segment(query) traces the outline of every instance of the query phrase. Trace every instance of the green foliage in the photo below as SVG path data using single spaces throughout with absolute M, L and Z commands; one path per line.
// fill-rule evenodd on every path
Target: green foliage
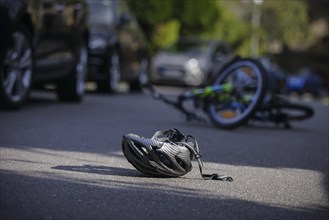
M 139 22 L 146 26 L 149 26 L 156 25 L 159 23 L 167 21 L 171 19 L 173 11 L 173 7 L 172 0 L 126 0 L 126 1 L 130 8 L 134 13 L 137 18 L 138 18 Z
M 130 8 L 134 13 L 146 35 L 151 43 L 152 48 L 157 49 L 167 46 L 177 40 L 180 35 L 199 35 L 210 30 L 215 29 L 215 25 L 218 17 L 217 2 L 214 0 L 139 0 L 126 0 Z
M 156 49 L 160 48 L 173 38 L 173 36 L 177 35 L 178 28 L 176 28 L 172 20 L 173 10 L 173 5 L 172 0 L 125 0 L 129 7 L 136 17 L 147 38 L 151 45 L 149 46 L 153 49 L 157 50 Z
M 261 22 L 259 27 L 251 26 L 251 18 L 254 5 L 252 0 L 248 1 L 237 0 L 233 1 L 223 0 L 125 0 L 133 13 L 135 14 L 153 49 L 157 50 L 166 46 L 176 41 L 179 36 L 187 36 L 191 35 L 224 40 L 230 43 L 238 54 L 245 56 L 249 56 L 251 35 L 256 32 L 259 37 L 259 46 L 260 54 L 265 53 L 268 45 L 276 40 L 293 48 L 297 48 L 302 46 L 308 36 L 308 19 L 307 8 L 305 2 L 301 0 L 263 0 L 263 4 L 257 6 L 261 11 Z
M 262 29 L 266 32 L 269 41 L 278 40 L 288 45 L 292 48 L 300 48 L 302 43 L 308 38 L 309 30 L 309 24 L 306 3 L 303 1 L 265 1 L 262 7 L 262 16 L 261 25 Z
M 158 24 L 155 28 L 152 34 L 152 41 L 157 47 L 162 48 L 166 47 L 170 45 L 178 39 L 179 37 L 180 22 L 179 22 L 176 20 L 172 20 L 165 23 Z
M 219 39 L 224 40 L 230 43 L 233 47 L 236 52 L 242 56 L 247 56 L 249 52 L 249 43 L 251 32 L 250 24 L 245 22 L 236 15 L 229 10 L 228 11 L 229 3 L 224 1 L 218 1 L 216 7 L 218 11 L 219 16 L 215 23 L 214 28 L 209 30 L 203 34 L 214 39 Z
M 173 2 L 177 4 L 175 4 L 175 9 L 174 14 L 175 18 L 181 22 L 181 35 L 198 35 L 201 33 L 215 28 L 215 25 L 219 15 L 219 11 L 217 9 L 217 5 L 216 1 L 212 0 L 198 0 L 182 1 L 178 0 Z

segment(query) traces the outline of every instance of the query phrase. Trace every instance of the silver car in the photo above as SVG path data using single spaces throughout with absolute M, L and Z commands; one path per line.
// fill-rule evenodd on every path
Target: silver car
M 150 74 L 150 80 L 152 84 L 174 85 L 197 86 L 203 85 L 208 83 L 219 66 L 232 57 L 231 49 L 225 42 L 212 40 L 202 40 L 198 38 L 182 38 L 171 46 L 155 54 L 152 60 Z

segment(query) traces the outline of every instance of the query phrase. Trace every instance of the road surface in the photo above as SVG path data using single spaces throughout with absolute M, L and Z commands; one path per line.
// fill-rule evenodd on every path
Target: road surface
M 302 122 L 296 122 L 290 130 L 279 128 L 271 124 L 259 124 L 251 126 L 244 126 L 232 131 L 215 129 L 211 124 L 204 125 L 197 122 L 186 122 L 180 113 L 165 104 L 155 100 L 147 93 L 122 93 L 111 95 L 89 93 L 82 104 L 58 103 L 52 93 L 44 92 L 34 92 L 30 101 L 21 111 L 0 111 L 0 219 L 192 219 L 329 219 L 328 144 L 328 106 L 315 102 L 307 103 L 315 108 L 315 115 L 312 119 Z M 203 157 L 205 173 L 216 173 L 229 175 L 235 178 L 233 182 L 202 180 L 195 160 L 191 172 L 181 178 L 153 178 L 143 175 L 128 163 L 121 150 L 121 139 L 123 134 L 134 133 L 148 137 L 158 130 L 165 130 L 175 128 L 186 134 L 190 134 L 196 138 L 200 146 Z

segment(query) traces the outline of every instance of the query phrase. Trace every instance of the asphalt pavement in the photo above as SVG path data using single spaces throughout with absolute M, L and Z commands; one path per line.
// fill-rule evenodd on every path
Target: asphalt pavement
M 173 108 L 155 100 L 148 93 L 121 93 L 112 95 L 89 93 L 82 104 L 63 103 L 57 102 L 55 94 L 47 92 L 33 92 L 30 102 L 23 109 L 16 111 L 0 111 L 0 219 L 240 219 L 328 219 L 329 215 L 328 144 L 329 123 L 328 114 L 328 106 L 316 101 L 305 103 L 315 108 L 315 116 L 309 120 L 294 123 L 292 129 L 284 129 L 269 123 L 244 126 L 234 130 L 225 130 L 217 129 L 211 125 L 185 121 L 183 116 Z M 134 133 L 148 137 L 158 130 L 165 130 L 175 128 L 186 134 L 190 134 L 197 139 L 203 156 L 204 172 L 229 175 L 233 177 L 233 182 L 202 180 L 195 160 L 191 172 L 181 178 L 153 178 L 145 176 L 128 163 L 121 150 L 121 139 L 123 134 Z M 177 90 L 162 90 L 173 95 Z

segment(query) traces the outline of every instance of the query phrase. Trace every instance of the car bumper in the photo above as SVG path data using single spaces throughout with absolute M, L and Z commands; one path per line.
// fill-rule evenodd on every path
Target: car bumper
M 155 68 L 151 69 L 150 79 L 151 83 L 157 84 L 178 85 L 198 86 L 202 84 L 204 80 L 204 74 L 200 71 L 195 71 L 193 72 L 185 68 L 178 68 L 159 67 Z

